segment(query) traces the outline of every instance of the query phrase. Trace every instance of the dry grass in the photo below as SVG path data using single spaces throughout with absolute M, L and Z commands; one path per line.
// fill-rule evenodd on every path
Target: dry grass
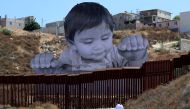
M 49 45 L 45 48 L 49 49 L 53 49 L 55 54 L 60 54 L 61 50 L 63 50 L 65 46 L 63 43 L 58 43 L 59 40 L 62 39 L 50 34 L 41 33 L 37 32 L 29 32 L 21 30 L 14 30 L 11 36 L 5 35 L 0 32 L 0 74 L 11 74 L 32 73 L 32 71 L 30 67 L 30 62 L 33 57 L 37 54 L 41 52 L 43 52 L 46 50 L 42 47 L 45 45 Z
M 156 89 L 152 89 L 148 91 L 143 93 L 142 95 L 137 98 L 137 100 L 128 100 L 125 105 L 125 108 L 128 109 L 190 109 L 190 74 L 186 74 L 188 75 L 185 75 L 172 82 L 165 86 L 158 86 Z
M 43 52 L 47 50 L 52 51 L 57 56 L 59 56 L 60 52 L 67 46 L 67 44 L 64 38 L 65 37 L 57 37 L 54 35 L 37 32 L 29 32 L 21 30 L 14 30 L 11 36 L 4 35 L 0 32 L 0 74 L 9 74 L 32 73 L 30 66 L 30 61 L 34 56 L 40 52 Z M 114 44 L 118 44 L 121 40 L 123 38 L 135 33 L 140 33 L 144 35 L 142 36 L 148 37 L 149 42 L 152 43 L 156 40 L 157 41 L 163 41 L 161 40 L 168 41 L 177 40 L 178 38 L 178 34 L 170 31 L 166 29 L 159 29 L 147 28 L 149 29 L 133 30 L 124 30 L 114 31 L 114 36 L 113 42 Z M 168 59 L 168 57 L 172 57 L 179 56 L 179 53 L 175 53 L 171 54 L 166 52 L 161 54 L 157 53 L 153 52 L 155 51 L 149 50 L 149 60 L 164 59 Z M 162 58 L 157 58 L 157 57 L 161 57 Z
M 28 107 L 12 107 L 9 105 L 3 107 L 6 109 L 59 109 L 57 106 L 51 103 L 42 103 L 44 104 L 37 102 L 34 103 Z
M 39 41 L 40 37 L 38 36 L 13 36 L 7 36 L 0 33 L 0 66 L 1 66 L 0 70 L 0 74 L 8 74 L 12 73 L 16 74 L 22 72 L 28 73 L 32 71 L 30 69 L 29 66 L 30 60 L 33 56 L 39 52 Z
M 153 40 L 154 42 L 155 40 L 159 42 L 165 41 L 164 42 L 170 41 L 179 40 L 179 36 L 178 33 L 170 31 L 171 30 L 166 29 L 150 28 L 142 28 L 144 29 L 136 30 L 127 30 L 129 29 L 114 31 L 114 40 L 117 39 L 121 39 L 130 35 L 135 34 L 142 34 L 145 38 L 146 36 L 151 44 Z M 116 44 L 120 41 L 114 41 L 115 45 Z

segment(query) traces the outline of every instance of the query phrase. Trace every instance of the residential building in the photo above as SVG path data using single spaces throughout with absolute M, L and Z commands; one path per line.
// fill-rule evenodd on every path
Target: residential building
M 0 16 L 0 23 L 1 27 L 5 27 L 10 30 L 17 29 L 23 29 L 24 27 L 24 21 L 23 20 L 19 20 L 15 18 L 7 18 L 6 14 L 5 17 L 6 18 L 1 18 Z
M 186 12 L 181 12 L 180 15 L 180 32 L 190 32 L 190 11 Z
M 138 27 L 136 26 L 138 26 L 140 22 L 137 22 L 140 18 L 138 14 L 125 12 L 124 13 L 120 13 L 115 15 L 113 15 L 113 19 L 115 24 L 115 30 L 122 29 L 134 29 Z
M 18 18 L 18 20 L 23 20 L 25 23 L 26 25 L 26 23 L 36 19 L 33 17 L 35 16 L 28 16 L 26 17 Z
M 64 35 L 64 28 L 63 24 L 64 26 L 64 21 L 57 21 L 55 22 L 47 23 L 45 29 L 44 28 L 43 32 L 48 33 L 59 35 Z
M 146 24 L 152 26 L 156 26 L 157 21 L 158 22 L 161 22 L 169 20 L 171 20 L 171 13 L 169 12 L 158 9 L 150 9 L 152 10 L 148 10 L 140 11 L 140 16 L 141 22 L 145 24 L 146 26 Z
M 168 20 L 166 21 L 160 22 L 156 22 L 156 27 L 159 28 L 167 28 L 173 31 L 176 31 L 176 33 L 179 29 L 179 20 Z

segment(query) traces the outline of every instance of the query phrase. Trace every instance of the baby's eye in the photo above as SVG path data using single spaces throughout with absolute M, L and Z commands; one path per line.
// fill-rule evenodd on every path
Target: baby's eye
M 102 40 L 106 40 L 109 39 L 109 36 L 104 36 L 103 35 Z
M 90 44 L 94 41 L 90 39 L 86 40 L 82 43 L 86 44 Z

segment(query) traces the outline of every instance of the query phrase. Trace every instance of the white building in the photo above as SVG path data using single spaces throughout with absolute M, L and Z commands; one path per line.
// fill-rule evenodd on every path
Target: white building
M 115 29 L 114 27 L 115 30 L 122 29 L 133 29 L 138 28 L 137 25 L 138 27 L 137 23 L 139 23 L 135 21 L 138 21 L 140 19 L 139 15 L 134 13 L 129 13 L 125 11 L 124 13 L 119 13 L 115 15 L 113 15 L 113 19 L 115 23 Z
M 17 29 L 23 29 L 25 25 L 23 20 L 21 20 L 14 18 L 7 18 L 6 14 L 5 17 L 6 18 L 1 18 L 1 15 L 0 18 L 0 26 L 3 27 L 4 27 L 10 30 Z
M 171 20 L 171 13 L 163 10 L 157 9 L 152 9 L 150 10 L 146 10 L 140 11 L 141 21 L 142 22 L 145 24 L 146 24 L 150 25 L 155 26 L 155 23 L 158 22 L 163 22 L 169 20 Z
M 47 23 L 45 29 L 44 27 L 43 32 L 48 33 L 59 35 L 64 35 L 64 28 L 63 24 L 64 26 L 64 21 L 57 21 L 55 22 Z
M 178 31 L 179 27 L 179 21 L 177 20 L 167 20 L 169 21 L 157 22 L 156 23 L 156 27 L 159 28 L 167 28 L 174 31 Z
M 180 32 L 190 32 L 190 11 L 186 12 L 181 12 L 180 15 Z

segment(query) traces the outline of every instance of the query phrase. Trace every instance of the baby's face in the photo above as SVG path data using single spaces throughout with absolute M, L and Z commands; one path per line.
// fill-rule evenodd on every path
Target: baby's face
M 95 27 L 81 31 L 79 34 L 77 31 L 74 37 L 74 45 L 78 51 L 78 53 L 83 57 L 81 58 L 88 59 L 98 61 L 99 61 L 105 58 L 105 57 L 111 50 L 113 45 L 112 43 L 112 39 L 113 35 L 112 31 L 108 28 L 104 22 L 99 25 Z

